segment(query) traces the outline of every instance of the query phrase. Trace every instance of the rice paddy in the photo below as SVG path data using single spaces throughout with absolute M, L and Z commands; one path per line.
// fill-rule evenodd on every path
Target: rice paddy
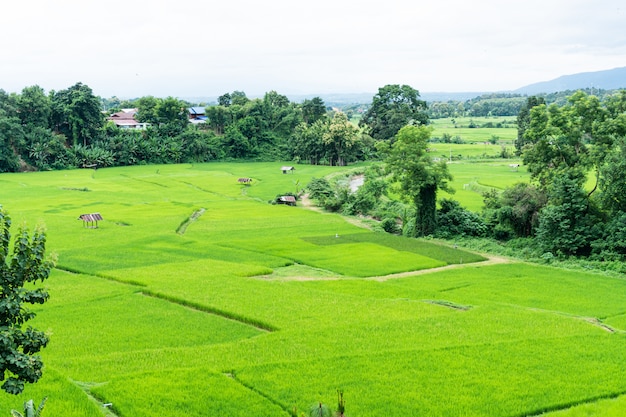
M 115 415 L 128 417 L 185 416 L 298 416 L 319 400 L 334 407 L 337 388 L 344 391 L 347 416 L 538 416 L 622 415 L 626 410 L 626 319 L 626 280 L 515 262 L 489 264 L 485 257 L 426 240 L 412 240 L 359 228 L 337 215 L 267 203 L 278 194 L 292 192 L 313 178 L 340 172 L 343 168 L 298 166 L 293 174 L 282 174 L 279 163 L 215 163 L 0 175 L 0 201 L 14 219 L 14 225 L 44 223 L 48 232 L 48 251 L 58 255 L 58 267 L 48 281 L 51 301 L 36 308 L 35 327 L 49 331 L 51 342 L 43 352 L 44 377 L 17 398 L 0 392 L 0 416 L 28 400 L 49 396 L 44 415 L 69 417 Z M 475 182 L 486 187 L 502 187 L 524 175 L 499 162 L 488 164 L 451 164 L 451 170 L 462 184 Z M 77 219 L 80 214 L 96 212 L 104 216 L 95 229 Z M 237 184 L 237 177 L 253 177 L 251 186 Z

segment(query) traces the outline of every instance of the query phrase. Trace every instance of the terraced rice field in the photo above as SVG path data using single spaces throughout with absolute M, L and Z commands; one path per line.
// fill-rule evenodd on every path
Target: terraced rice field
M 157 166 L 0 175 L 0 201 L 14 218 L 14 224 L 44 222 L 48 231 L 48 249 L 58 255 L 58 266 L 47 283 L 52 299 L 38 308 L 34 325 L 50 332 L 51 343 L 44 351 L 45 377 L 18 397 L 0 394 L 0 416 L 30 398 L 49 397 L 44 415 L 145 417 L 152 416 L 298 416 L 318 400 L 335 406 L 337 388 L 344 391 L 347 416 L 535 416 L 545 412 L 555 416 L 622 415 L 626 409 L 623 395 L 626 391 L 626 280 L 501 260 L 486 261 L 484 257 L 424 240 L 410 240 L 360 229 L 337 215 L 267 203 L 278 194 L 290 191 L 314 177 L 336 173 L 342 168 L 298 166 L 293 174 L 282 174 L 277 163 Z M 79 214 L 101 212 L 98 228 L 83 227 Z M 237 184 L 238 177 L 253 177 L 251 186 Z

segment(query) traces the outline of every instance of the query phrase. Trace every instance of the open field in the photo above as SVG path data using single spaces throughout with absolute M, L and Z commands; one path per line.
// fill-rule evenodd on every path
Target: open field
M 517 136 L 517 128 L 514 124 L 516 117 L 489 117 L 491 118 L 480 117 L 476 118 L 456 118 L 432 119 L 430 122 L 434 129 L 432 137 L 437 138 L 441 138 L 443 134 L 448 134 L 453 138 L 459 136 L 466 144 L 482 144 L 491 140 L 494 136 L 497 137 L 497 144 L 507 146 L 513 148 L 515 140 Z M 495 127 L 482 127 L 490 124 Z M 472 122 L 476 127 L 469 127 Z
M 281 174 L 278 164 L 226 164 L 218 163 L 0 175 L 0 201 L 18 224 L 44 222 L 48 230 L 48 250 L 58 253 L 58 266 L 47 283 L 52 299 L 37 309 L 36 327 L 49 330 L 52 342 L 44 351 L 45 377 L 16 398 L 0 392 L 0 416 L 30 398 L 50 397 L 44 415 L 69 417 L 96 416 L 112 411 L 123 417 L 181 416 L 297 416 L 318 400 L 335 406 L 337 388 L 345 391 L 346 416 L 535 416 L 550 410 L 555 416 L 622 415 L 626 410 L 622 395 L 626 392 L 626 280 L 517 263 L 486 264 L 483 257 L 423 240 L 410 240 L 357 228 L 337 215 L 266 203 L 278 194 L 303 186 L 312 178 L 339 172 L 342 168 L 297 166 L 294 174 Z M 479 185 L 501 187 L 523 175 L 495 162 L 486 174 L 472 174 L 472 164 L 451 164 L 451 170 L 464 185 L 479 176 Z M 98 211 L 105 217 L 97 229 L 85 228 L 77 216 Z M 238 185 L 237 177 L 253 177 L 252 186 Z M 387 274 L 397 274 L 394 279 L 377 279 Z M 458 265 L 452 269 L 432 269 L 447 265 Z

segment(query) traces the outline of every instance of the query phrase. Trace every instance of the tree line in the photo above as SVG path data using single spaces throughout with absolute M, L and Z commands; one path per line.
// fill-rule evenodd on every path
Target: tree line
M 258 160 L 292 160 L 317 164 L 340 165 L 375 157 L 374 140 L 365 129 L 356 127 L 342 111 L 328 108 L 319 96 L 294 104 L 285 96 L 273 91 L 266 93 L 263 98 L 249 99 L 244 92 L 236 91 L 219 96 L 217 105 L 206 106 L 207 124 L 190 124 L 188 116 L 189 103 L 172 97 L 160 98 L 148 96 L 129 101 L 105 100 L 106 113 L 102 108 L 103 101 L 86 85 L 78 83 L 68 88 L 47 93 L 39 86 L 26 87 L 19 94 L 0 91 L 0 172 L 13 172 L 29 170 L 52 170 L 91 166 L 103 167 L 142 164 L 198 162 L 235 159 Z M 146 129 L 120 129 L 105 118 L 121 107 L 137 108 L 136 121 L 148 124 Z
M 429 103 L 428 114 L 431 119 L 446 118 L 469 117 L 491 117 L 516 116 L 526 104 L 527 96 L 513 93 L 491 93 L 480 95 L 472 99 L 466 100 L 433 101 Z M 547 104 L 556 104 L 560 106 L 566 105 L 569 97 L 577 91 L 566 90 L 558 92 L 541 94 L 534 96 L 542 98 Z M 591 88 L 578 90 L 590 95 L 594 95 L 602 101 L 616 91 Z

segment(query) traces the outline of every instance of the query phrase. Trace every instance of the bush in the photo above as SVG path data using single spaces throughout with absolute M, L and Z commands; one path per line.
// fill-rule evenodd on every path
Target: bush
M 441 207 L 437 213 L 437 223 L 438 223 L 436 235 L 439 237 L 448 238 L 454 236 L 485 236 L 487 231 L 487 226 L 484 220 L 478 215 L 462 207 L 457 201 L 449 199 L 442 199 L 440 202 Z

